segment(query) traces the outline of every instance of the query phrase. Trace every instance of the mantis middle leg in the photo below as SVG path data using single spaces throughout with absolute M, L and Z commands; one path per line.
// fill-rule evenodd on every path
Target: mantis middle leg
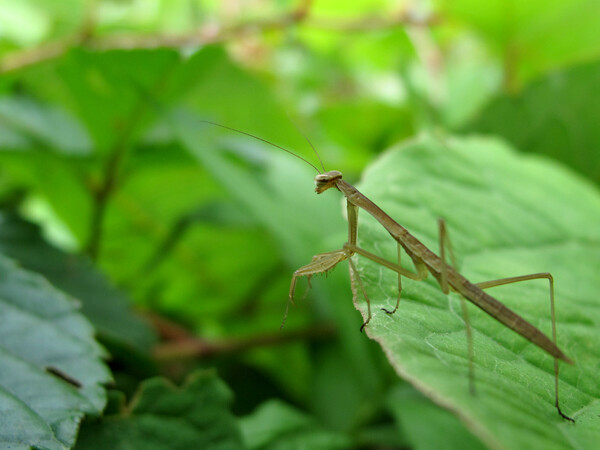
M 448 294 L 450 290 L 447 279 L 447 270 L 448 266 L 446 260 L 446 247 L 450 255 L 453 269 L 458 270 L 457 264 L 446 228 L 445 220 L 439 217 L 438 222 L 440 253 L 440 258 L 442 262 L 441 273 L 441 278 L 439 281 L 440 286 L 444 294 Z M 470 322 L 467 304 L 464 297 L 460 295 L 462 313 L 466 328 L 468 354 L 469 388 L 471 394 L 475 394 L 474 353 L 473 345 L 472 328 Z
M 427 271 L 426 267 L 423 263 L 415 262 L 417 273 L 414 273 L 404 268 L 400 265 L 402 248 L 398 242 L 397 247 L 397 253 L 398 263 L 393 263 L 387 260 L 365 250 L 357 246 L 358 208 L 348 200 L 347 205 L 349 230 L 348 241 L 344 246 L 348 253 L 350 275 L 354 302 L 357 296 L 356 283 L 358 283 L 367 304 L 367 318 L 359 329 L 362 331 L 372 318 L 370 300 L 354 264 L 350 257 L 355 253 L 359 254 L 396 272 L 398 277 L 398 288 L 397 301 L 394 309 L 390 311 L 384 308 L 381 309 L 389 314 L 395 313 L 398 308 L 400 302 L 402 286 L 402 282 L 401 277 L 404 276 L 410 279 L 420 281 L 427 277 Z

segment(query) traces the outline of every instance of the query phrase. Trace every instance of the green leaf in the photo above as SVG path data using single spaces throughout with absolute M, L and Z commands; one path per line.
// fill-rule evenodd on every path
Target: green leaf
M 56 81 L 58 74 L 58 89 L 68 99 L 81 120 L 85 123 L 98 151 L 105 152 L 116 147 L 128 145 L 128 141 L 136 131 L 144 125 L 145 114 L 150 108 L 146 96 L 151 92 L 159 91 L 172 71 L 179 63 L 179 56 L 175 51 L 166 49 L 152 50 L 113 51 L 98 53 L 73 48 L 48 75 L 50 82 Z M 57 96 L 56 91 L 48 95 Z
M 242 419 L 241 426 L 245 444 L 250 449 L 318 448 L 339 449 L 350 448 L 351 440 L 345 435 L 324 429 L 316 420 L 300 412 L 288 405 L 278 400 L 270 400 L 261 405 L 258 409 L 249 416 Z
M 0 256 L 0 366 L 0 409 L 3 413 L 0 422 L 0 443 L 3 448 L 26 448 L 61 449 L 73 445 L 80 422 L 84 414 L 99 415 L 106 402 L 105 388 L 101 385 L 110 381 L 110 373 L 101 359 L 107 355 L 93 339 L 93 328 L 77 310 L 77 302 L 55 289 L 42 277 L 19 268 L 5 256 Z
M 497 0 L 486 2 L 486 8 L 480 8 L 480 3 L 474 0 L 458 0 L 444 3 L 441 13 L 452 20 L 459 20 L 475 28 L 505 59 L 505 69 L 515 73 L 506 74 L 521 81 L 555 68 L 594 57 L 600 53 L 600 42 L 597 38 L 597 24 L 600 19 L 600 9 L 596 0 L 579 0 L 566 2 L 561 0 L 532 0 L 525 2 L 514 0 Z
M 235 419 L 228 409 L 233 397 L 227 386 L 211 371 L 193 373 L 181 388 L 176 387 L 160 377 L 143 382 L 131 404 L 118 414 L 108 416 L 99 422 L 84 424 L 76 448 L 81 449 L 147 450 L 207 448 L 214 449 L 237 449 L 242 448 L 241 436 Z
M 86 132 L 78 121 L 62 109 L 55 106 L 45 105 L 28 98 L 19 96 L 0 98 L 0 147 L 24 150 L 49 148 L 59 153 L 67 155 L 86 155 L 91 153 L 91 142 Z
M 441 408 L 406 384 L 402 384 L 393 390 L 388 399 L 389 410 L 397 419 L 412 448 L 416 450 L 434 450 L 442 448 L 451 449 L 465 448 L 471 450 L 481 449 L 485 448 L 480 441 L 467 431 L 457 417 L 450 412 Z M 432 434 L 432 429 L 437 431 Z
M 470 430 L 490 448 L 593 448 L 600 437 L 597 372 L 600 321 L 595 302 L 600 286 L 596 268 L 600 266 L 600 196 L 593 187 L 562 168 L 542 159 L 521 156 L 497 141 L 490 139 L 446 139 L 445 144 L 426 137 L 388 152 L 367 170 L 359 189 L 436 253 L 438 249 L 437 217 L 444 217 L 462 275 L 475 282 L 544 271 L 552 272 L 555 280 L 558 344 L 575 362 L 574 366 L 561 365 L 561 408 L 578 422 L 574 425 L 559 417 L 554 406 L 553 360 L 549 355 L 470 304 L 469 309 L 474 337 L 475 395 L 469 395 L 465 326 L 461 315 L 460 300 L 456 294 L 444 295 L 432 276 L 425 282 L 403 281 L 402 300 L 397 314 L 389 316 L 379 309 L 394 307 L 398 291 L 396 274 L 360 257 L 356 259 L 361 277 L 372 300 L 373 318 L 366 329 L 368 335 L 379 342 L 397 372 L 435 402 L 453 411 Z M 492 295 L 546 333 L 551 334 L 548 283 L 540 280 L 489 289 Z M 363 211 L 359 217 L 359 246 L 395 261 L 396 243 L 378 222 Z M 359 299 L 357 306 L 366 319 L 365 302 Z
M 600 184 L 600 159 L 598 152 L 590 151 L 600 140 L 600 130 L 597 119 L 600 115 L 600 98 L 588 95 L 590 87 L 600 84 L 600 61 L 592 63 L 574 67 L 544 77 L 531 84 L 520 94 L 513 96 L 502 95 L 492 100 L 473 122 L 464 128 L 468 131 L 495 134 L 505 138 L 524 151 L 541 153 L 562 161 Z
M 49 211 L 41 222 L 49 229 L 60 230 L 55 236 L 59 235 L 66 248 L 76 248 L 87 242 L 92 208 L 92 199 L 88 187 L 85 183 L 74 161 L 69 158 L 64 158 L 48 152 L 0 152 L 0 163 L 2 170 L 8 181 L 8 185 L 15 191 L 28 191 L 28 200 L 26 209 L 37 212 L 32 215 L 39 220 L 41 211 Z
M 107 279 L 96 270 L 86 258 L 67 254 L 49 245 L 42 239 L 39 229 L 34 225 L 24 221 L 12 213 L 0 210 L 0 251 L 17 260 L 23 267 L 42 274 L 55 286 L 80 300 L 82 311 L 94 325 L 100 337 L 114 345 L 127 349 L 147 352 L 157 339 L 150 327 L 134 314 L 125 295 L 110 285 Z
M 114 194 L 113 200 L 106 210 L 100 264 L 115 282 L 128 287 L 131 295 L 136 301 L 147 306 L 160 308 L 198 326 L 206 325 L 223 327 L 214 320 L 237 308 L 251 289 L 272 269 L 278 258 L 268 237 L 227 195 L 205 170 L 183 151 L 169 147 L 147 148 L 131 155 L 133 169 L 128 175 L 126 180 Z M 229 301 L 201 301 L 201 299 L 225 298 Z M 254 270 L 247 270 L 251 264 Z M 190 301 L 191 297 L 200 301 Z

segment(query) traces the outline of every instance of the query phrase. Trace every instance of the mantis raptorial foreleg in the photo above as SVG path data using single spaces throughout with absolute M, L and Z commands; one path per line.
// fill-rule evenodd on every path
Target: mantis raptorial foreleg
M 361 279 L 351 258 L 355 252 L 398 273 L 399 292 L 396 306 L 393 311 L 383 310 L 391 314 L 397 310 L 400 299 L 401 281 L 401 275 L 414 280 L 419 281 L 427 277 L 428 271 L 424 263 L 420 261 L 415 261 L 416 274 L 396 264 L 360 248 L 356 245 L 358 224 L 357 219 L 358 208 L 347 201 L 348 221 L 348 241 L 342 249 L 316 255 L 312 258 L 311 262 L 295 271 L 292 277 L 289 293 L 289 299 L 281 326 L 285 324 L 290 304 L 294 304 L 294 293 L 298 278 L 304 276 L 309 277 L 321 273 L 325 273 L 332 269 L 339 263 L 347 259 L 349 260 L 349 270 L 354 301 L 357 297 L 357 283 L 367 303 L 367 318 L 361 326 L 361 332 L 369 322 L 372 316 L 369 298 Z M 402 248 L 398 243 L 398 257 L 399 263 Z
M 321 273 L 325 273 L 332 269 L 340 262 L 348 258 L 347 250 L 343 249 L 339 249 L 334 251 L 318 254 L 313 257 L 310 263 L 296 270 L 293 275 L 290 286 L 288 301 L 282 323 L 280 328 L 283 328 L 288 314 L 290 304 L 295 305 L 294 298 L 294 292 L 298 278 L 305 276 L 310 280 L 313 275 Z

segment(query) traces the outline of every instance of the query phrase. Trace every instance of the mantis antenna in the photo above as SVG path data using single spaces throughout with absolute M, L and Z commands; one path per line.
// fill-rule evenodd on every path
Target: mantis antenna
M 311 141 L 308 137 L 297 125 L 291 118 L 288 113 L 288 120 L 293 124 L 296 129 L 303 137 L 309 144 L 313 151 L 315 155 L 316 155 L 323 170 L 323 174 L 326 170 L 318 152 L 317 151 Z
M 313 164 L 306 159 L 287 149 L 272 142 L 260 137 L 253 134 L 224 125 L 217 123 L 205 120 L 201 120 L 200 122 L 209 124 L 215 126 L 230 130 L 253 138 L 261 141 L 272 146 L 282 150 L 292 155 L 308 164 L 315 169 L 318 173 L 322 172 Z M 311 147 L 315 153 L 324 171 L 325 171 L 323 164 L 319 155 L 313 145 L 303 133 L 299 130 L 301 135 L 308 141 Z

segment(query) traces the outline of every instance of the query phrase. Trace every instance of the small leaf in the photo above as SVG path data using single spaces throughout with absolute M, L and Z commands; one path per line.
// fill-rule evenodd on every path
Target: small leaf
M 278 400 L 272 400 L 264 403 L 251 415 L 243 419 L 241 423 L 244 440 L 249 449 L 320 448 L 334 449 L 338 448 L 342 449 L 351 447 L 351 442 L 349 438 L 340 433 L 326 430 L 312 418 L 296 410 L 290 406 Z
M 5 412 L 0 420 L 0 442 L 3 448 L 27 448 L 31 446 L 37 448 L 58 449 L 72 446 L 83 414 L 99 415 L 106 402 L 105 390 L 102 385 L 110 381 L 110 373 L 101 359 L 107 355 L 93 339 L 93 328 L 77 310 L 77 302 L 55 289 L 44 279 L 38 275 L 21 269 L 4 256 L 0 256 L 0 366 L 0 410 Z
M 361 277 L 372 300 L 373 319 L 366 328 L 368 335 L 380 343 L 397 372 L 435 402 L 455 412 L 466 426 L 488 446 L 494 448 L 593 448 L 600 437 L 600 427 L 595 417 L 600 389 L 596 383 L 600 318 L 597 312 L 597 294 L 600 290 L 597 269 L 600 265 L 600 196 L 595 189 L 563 169 L 541 159 L 520 156 L 493 139 L 450 139 L 443 143 L 429 139 L 422 139 L 388 152 L 367 170 L 359 189 L 432 250 L 438 252 L 437 217 L 444 217 L 462 274 L 475 282 L 544 271 L 550 271 L 555 277 L 558 344 L 575 362 L 574 366 L 561 365 L 561 408 L 578 422 L 574 426 L 559 417 L 554 406 L 553 360 L 550 356 L 469 303 L 469 310 L 474 336 L 475 395 L 469 395 L 466 334 L 458 294 L 444 295 L 432 277 L 423 282 L 403 281 L 402 300 L 396 314 L 390 317 L 379 309 L 394 307 L 398 290 L 396 274 L 360 257 L 356 257 Z M 551 335 L 548 283 L 540 280 L 489 289 L 489 293 L 547 334 Z M 359 245 L 392 261 L 396 258 L 396 243 L 385 229 L 362 210 L 359 217 Z M 366 319 L 365 302 L 359 299 L 358 307 Z M 405 256 L 403 261 L 410 268 L 409 258 Z
M 213 372 L 206 371 L 193 373 L 181 388 L 173 386 L 166 379 L 156 378 L 144 381 L 131 404 L 119 414 L 108 416 L 98 422 L 83 425 L 76 449 L 80 449 L 147 450 L 208 448 L 213 449 L 236 449 L 243 448 L 239 431 L 234 417 L 228 409 L 233 396 L 227 387 Z

